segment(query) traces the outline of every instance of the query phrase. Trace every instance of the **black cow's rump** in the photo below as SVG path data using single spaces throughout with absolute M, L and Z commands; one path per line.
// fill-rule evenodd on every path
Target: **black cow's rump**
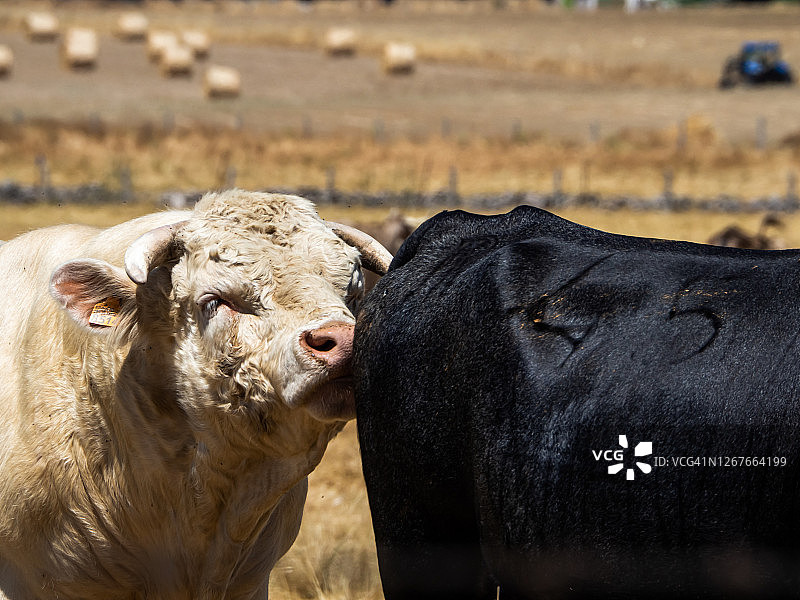
M 457 212 L 443 213 L 423 224 L 398 252 L 389 273 L 366 299 L 356 330 L 357 423 L 386 599 L 402 598 L 494 598 L 497 584 L 502 597 L 711 597 L 800 595 L 800 418 L 798 344 L 800 329 L 800 251 L 750 251 L 613 235 L 577 225 L 527 206 L 492 218 Z M 730 457 L 767 458 L 756 466 L 731 466 Z M 652 441 L 652 454 L 634 458 L 633 448 L 641 441 Z M 610 475 L 608 468 L 619 461 L 621 471 Z

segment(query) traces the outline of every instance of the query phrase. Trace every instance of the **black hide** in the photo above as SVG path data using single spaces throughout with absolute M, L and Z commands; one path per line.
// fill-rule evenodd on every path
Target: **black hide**
M 797 340 L 800 333 L 800 251 L 751 251 L 613 235 L 580 226 L 535 208 L 521 207 L 505 215 L 486 217 L 457 211 L 443 213 L 424 223 L 406 242 L 358 315 L 355 343 L 357 424 L 386 600 L 433 598 L 494 598 L 499 584 L 500 598 L 673 597 L 800 596 L 800 369 Z M 786 466 L 731 466 L 730 457 L 763 458 Z M 652 455 L 634 458 L 633 449 L 639 441 L 652 441 Z M 622 471 L 609 475 L 613 454 L 603 450 L 622 451 Z M 705 465 L 688 466 L 688 459 L 703 458 Z M 625 435 L 630 448 L 619 446 L 619 435 Z M 652 466 L 647 474 L 635 462 Z

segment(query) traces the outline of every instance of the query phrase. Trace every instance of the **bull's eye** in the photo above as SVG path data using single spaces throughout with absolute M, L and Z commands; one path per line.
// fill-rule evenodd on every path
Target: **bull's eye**
M 364 281 L 363 274 L 360 268 L 356 268 L 351 275 L 351 279 L 348 285 L 345 301 L 349 309 L 354 312 L 363 297 L 364 291 Z
M 202 296 L 198 299 L 197 304 L 201 311 L 203 316 L 207 321 L 214 317 L 218 309 L 222 305 L 223 301 L 220 297 L 213 294 L 207 293 Z

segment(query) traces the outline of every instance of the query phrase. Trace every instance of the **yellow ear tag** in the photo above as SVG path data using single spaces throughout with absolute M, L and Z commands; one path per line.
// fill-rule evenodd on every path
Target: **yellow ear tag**
M 120 303 L 118 299 L 114 297 L 108 297 L 94 306 L 89 319 L 89 323 L 93 325 L 107 327 L 114 327 L 119 317 Z

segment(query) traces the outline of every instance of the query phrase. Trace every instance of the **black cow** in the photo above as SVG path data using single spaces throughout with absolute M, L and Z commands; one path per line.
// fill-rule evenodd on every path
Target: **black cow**
M 568 222 L 541 210 L 522 206 L 503 216 L 479 216 L 458 211 L 443 213 L 424 223 L 400 249 L 388 273 L 367 298 L 356 323 L 355 359 L 358 432 L 386 600 L 432 598 L 494 598 L 500 585 L 500 598 L 666 597 L 800 597 L 800 251 L 754 251 L 613 235 Z

